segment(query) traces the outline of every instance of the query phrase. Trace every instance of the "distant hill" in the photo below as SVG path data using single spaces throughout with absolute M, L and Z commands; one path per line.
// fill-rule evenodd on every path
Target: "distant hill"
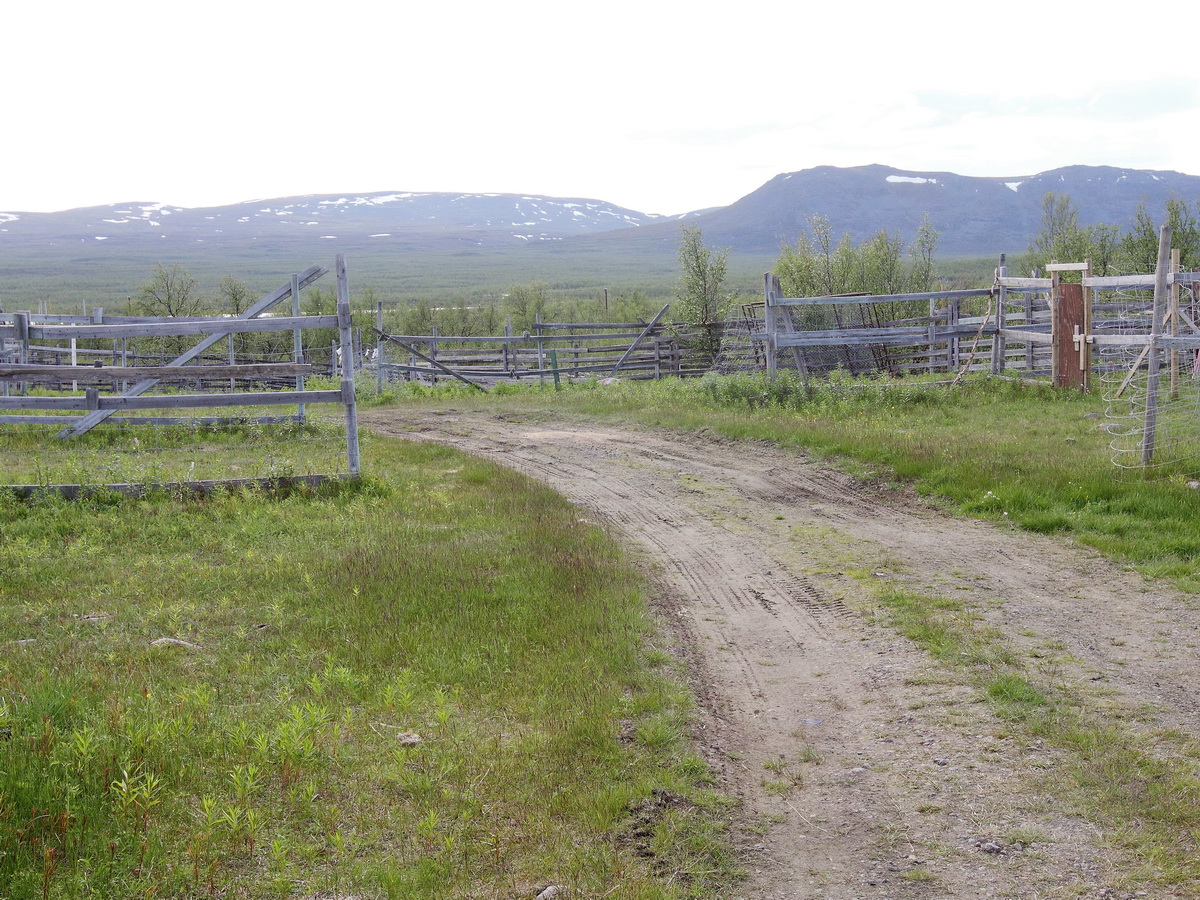
M 512 194 L 386 192 L 277 198 L 211 208 L 185 208 L 154 202 L 135 202 L 50 213 L 0 212 L 0 307 L 29 308 L 41 296 L 110 304 L 136 292 L 155 262 L 180 262 L 212 286 L 225 272 L 273 286 L 278 277 L 345 251 L 359 277 L 389 296 L 463 295 L 484 286 L 543 279 L 577 291 L 611 287 L 645 287 L 649 278 L 659 285 L 672 281 L 681 220 L 695 221 L 710 246 L 731 248 L 730 267 L 761 274 L 784 245 L 794 243 L 814 213 L 828 217 L 837 236 L 847 232 L 858 240 L 885 228 L 911 240 L 926 213 L 939 233 L 938 255 L 988 256 L 1023 253 L 1040 226 L 1042 197 L 1050 190 L 1070 194 L 1083 222 L 1128 226 L 1140 201 L 1157 217 L 1173 194 L 1192 203 L 1200 197 L 1200 177 L 1173 172 L 1074 166 L 1026 176 L 970 177 L 944 172 L 919 172 L 874 165 L 851 168 L 821 167 L 781 174 L 730 206 L 668 217 L 642 213 L 595 199 Z
M 0 213 L 0 245 L 16 242 L 105 242 L 110 244 L 211 242 L 216 243 L 350 241 L 399 239 L 428 244 L 518 244 L 640 226 L 666 217 L 641 213 L 589 198 L 551 198 L 531 195 L 382 192 L 369 194 L 315 195 L 252 201 L 214 208 L 184 208 L 161 203 L 137 202 L 45 213 Z
M 938 253 L 987 255 L 1025 252 L 1032 236 L 1040 230 L 1042 198 L 1050 190 L 1069 194 L 1079 210 L 1081 224 L 1110 223 L 1125 227 L 1131 223 L 1138 203 L 1144 200 L 1152 216 L 1161 214 L 1165 200 L 1174 195 L 1193 203 L 1200 198 L 1200 177 L 1173 172 L 1073 166 L 1033 175 L 988 178 L 963 176 L 942 172 L 914 172 L 878 165 L 849 168 L 821 167 L 778 175 L 757 190 L 729 206 L 698 218 L 707 243 L 752 252 L 776 252 L 784 243 L 793 243 L 806 227 L 806 219 L 816 213 L 828 217 L 836 235 L 848 232 L 857 240 L 887 228 L 910 240 L 926 213 L 939 233 Z

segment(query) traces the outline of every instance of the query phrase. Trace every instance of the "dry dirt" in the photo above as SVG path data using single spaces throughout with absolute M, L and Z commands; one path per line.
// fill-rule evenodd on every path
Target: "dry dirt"
M 699 698 L 698 740 L 726 789 L 741 800 L 740 842 L 750 876 L 737 895 L 748 899 L 1132 897 L 1139 886 L 1120 879 L 1123 863 L 1098 827 L 1063 808 L 1045 774 L 1069 763 L 1059 752 L 1015 734 L 968 688 L 877 617 L 873 588 L 886 581 L 964 601 L 1031 660 L 1042 676 L 1148 732 L 1171 727 L 1194 733 L 1200 688 L 1200 616 L 1193 602 L 1083 550 L 1013 530 L 958 518 L 902 492 L 866 485 L 777 447 L 542 417 L 532 420 L 487 410 L 362 410 L 361 423 L 384 434 L 447 444 L 494 460 L 551 485 L 628 544 L 645 552 L 661 612 Z

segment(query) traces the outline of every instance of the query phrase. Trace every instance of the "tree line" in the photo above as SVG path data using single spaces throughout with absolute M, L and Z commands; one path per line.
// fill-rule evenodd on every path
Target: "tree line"
M 1178 197 L 1167 199 L 1162 218 L 1156 221 L 1143 202 L 1139 204 L 1127 229 L 1115 224 L 1080 225 L 1078 207 L 1066 193 L 1050 192 L 1043 196 L 1041 229 L 1031 242 L 1026 257 L 1020 261 L 1023 270 L 1043 269 L 1050 261 L 1069 262 L 1090 261 L 1095 275 L 1142 274 L 1153 272 L 1157 262 L 1160 223 L 1172 227 L 1172 247 L 1181 250 L 1181 265 L 1186 269 L 1200 268 L 1200 201 L 1191 204 Z

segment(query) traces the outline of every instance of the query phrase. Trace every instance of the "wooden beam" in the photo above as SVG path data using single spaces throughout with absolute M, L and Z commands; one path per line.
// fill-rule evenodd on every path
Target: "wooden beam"
M 814 297 L 794 298 L 774 297 L 770 304 L 777 306 L 805 306 L 916 301 L 930 299 L 964 299 L 973 297 L 988 296 L 994 291 L 990 288 L 948 291 L 912 293 L 887 295 L 830 295 Z
M 317 403 L 341 403 L 343 394 L 341 390 L 252 392 L 199 394 L 100 395 L 90 389 L 85 396 L 47 396 L 0 397 L 0 409 L 24 409 L 105 412 L 105 418 L 122 409 L 214 408 L 218 407 L 296 404 L 300 402 Z
M 418 350 L 413 346 L 392 336 L 375 329 L 379 338 L 396 344 L 416 356 L 424 360 L 433 366 L 458 380 L 487 394 L 487 389 L 481 385 L 469 380 L 432 357 L 425 354 Z M 411 371 L 414 367 L 406 367 Z
M 313 368 L 310 364 L 282 363 L 254 363 L 237 365 L 139 366 L 116 366 L 0 365 L 0 380 L 19 380 L 40 383 L 50 383 L 70 380 L 115 382 L 128 379 L 156 378 L 162 381 L 186 381 L 198 379 L 218 379 L 235 378 L 252 379 L 295 376 L 312 374 Z
M 221 340 L 232 333 L 291 331 L 306 328 L 336 328 L 338 323 L 336 315 L 321 316 L 298 316 L 245 319 L 233 317 L 177 322 L 170 320 L 153 323 L 122 325 L 54 325 L 32 326 L 30 330 L 32 337 L 46 340 L 90 339 L 99 338 L 105 339 L 166 336 L 211 335 Z

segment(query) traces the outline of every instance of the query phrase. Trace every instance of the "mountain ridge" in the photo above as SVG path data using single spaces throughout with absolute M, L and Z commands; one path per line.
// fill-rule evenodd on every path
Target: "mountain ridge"
M 939 250 L 952 253 L 1020 252 L 1040 227 L 1041 197 L 1051 189 L 1069 194 L 1079 211 L 1081 224 L 1128 224 L 1141 201 L 1155 214 L 1167 197 L 1200 198 L 1200 177 L 1176 172 L 1097 166 L 1070 166 L 1031 175 L 985 177 L 900 169 L 874 164 L 848 168 L 824 166 L 779 174 L 731 205 L 668 216 L 645 213 L 593 198 L 545 196 L 534 194 L 384 191 L 268 198 L 215 207 L 182 207 L 156 201 L 129 202 L 50 212 L 0 211 L 0 243 L 113 242 L 216 243 L 316 243 L 324 241 L 377 242 L 435 247 L 501 246 L 608 236 L 608 243 L 628 243 L 629 234 L 614 240 L 614 232 L 644 231 L 644 240 L 655 244 L 676 233 L 681 221 L 694 221 L 702 227 L 707 242 L 740 251 L 770 252 L 795 241 L 815 214 L 828 218 L 835 234 L 861 239 L 882 229 L 911 237 L 926 213 L 940 235 Z

